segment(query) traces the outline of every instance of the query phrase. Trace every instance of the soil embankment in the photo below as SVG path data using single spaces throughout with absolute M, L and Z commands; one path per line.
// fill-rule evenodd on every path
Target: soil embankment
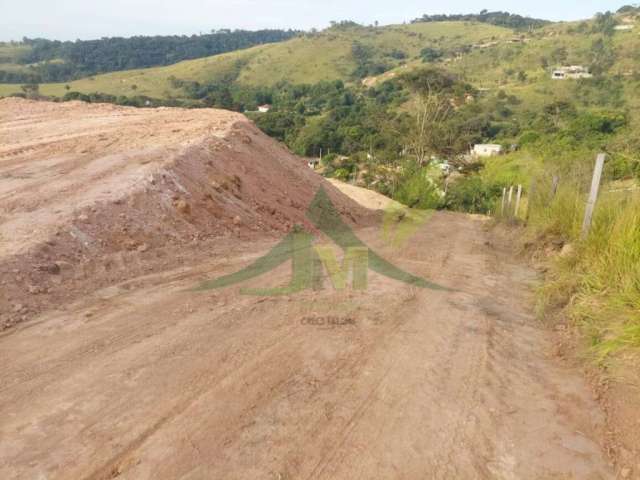
M 260 238 L 288 232 L 295 223 L 310 225 L 304 211 L 322 184 L 345 219 L 355 225 L 372 215 L 349 200 L 287 150 L 257 130 L 243 115 L 222 110 L 139 109 L 102 104 L 37 102 L 11 98 L 0 100 L 0 284 L 0 330 L 35 316 L 45 308 L 69 301 L 115 282 L 188 263 L 200 257 L 208 244 L 226 240 Z

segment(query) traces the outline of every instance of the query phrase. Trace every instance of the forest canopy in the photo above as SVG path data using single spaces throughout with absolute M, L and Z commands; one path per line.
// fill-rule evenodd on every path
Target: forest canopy
M 32 47 L 18 59 L 19 64 L 28 65 L 35 64 L 26 72 L 0 72 L 0 81 L 8 83 L 39 82 L 54 82 L 65 81 L 101 73 L 174 64 L 180 61 L 210 56 L 242 49 L 261 44 L 285 41 L 300 33 L 293 30 L 263 30 L 257 31 L 235 30 L 218 30 L 208 34 L 187 36 L 137 36 L 129 38 L 115 37 L 92 40 L 61 41 L 24 38 L 22 43 Z

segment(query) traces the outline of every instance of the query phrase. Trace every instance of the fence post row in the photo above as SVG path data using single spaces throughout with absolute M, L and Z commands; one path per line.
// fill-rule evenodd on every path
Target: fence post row
M 523 191 L 521 183 L 517 186 L 517 190 L 515 202 L 515 206 L 513 206 L 514 186 L 510 186 L 507 195 L 507 187 L 503 187 L 502 193 L 501 208 L 501 216 L 505 216 L 505 210 L 508 215 L 513 217 L 517 216 L 519 211 Z
M 606 154 L 602 153 L 597 155 L 589 196 L 586 205 L 581 235 L 584 240 L 587 237 L 592 224 L 593 215 L 598 196 L 604 165 L 606 158 Z M 523 190 L 521 184 L 518 184 L 515 203 L 515 207 L 512 211 L 511 205 L 513 200 L 514 186 L 510 186 L 507 196 L 507 187 L 504 187 L 502 192 L 501 213 L 504 217 L 506 208 L 508 213 L 517 218 L 519 212 Z M 531 205 L 536 185 L 534 180 L 532 180 L 528 196 L 528 204 L 526 216 L 526 221 L 529 220 L 532 205 Z M 559 175 L 553 175 L 551 192 L 552 198 L 556 195 L 559 184 Z

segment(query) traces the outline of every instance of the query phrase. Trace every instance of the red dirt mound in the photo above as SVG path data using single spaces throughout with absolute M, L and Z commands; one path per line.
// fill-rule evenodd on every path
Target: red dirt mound
M 279 144 L 264 135 L 242 115 L 224 110 L 140 109 L 101 104 L 38 102 L 11 98 L 0 102 L 0 330 L 80 295 L 135 276 L 198 261 L 210 242 L 231 242 L 235 239 L 283 234 L 297 223 L 308 225 L 304 210 L 322 184 L 345 219 L 353 224 L 366 223 L 372 214 L 348 199 Z

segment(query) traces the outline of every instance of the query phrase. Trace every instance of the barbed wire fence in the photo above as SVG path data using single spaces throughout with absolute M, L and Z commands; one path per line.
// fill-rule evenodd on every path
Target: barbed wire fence
M 598 209 L 599 204 L 618 205 L 622 209 L 628 202 L 640 201 L 640 187 L 634 178 L 620 180 L 614 166 L 607 162 L 605 154 L 599 154 L 596 159 L 572 165 L 570 169 L 560 167 L 547 169 L 534 176 L 529 185 L 515 184 L 503 188 L 502 195 L 494 211 L 494 216 L 504 221 L 523 224 L 538 223 L 549 225 L 552 231 L 563 232 L 571 232 L 576 236 L 588 236 L 595 213 Z

